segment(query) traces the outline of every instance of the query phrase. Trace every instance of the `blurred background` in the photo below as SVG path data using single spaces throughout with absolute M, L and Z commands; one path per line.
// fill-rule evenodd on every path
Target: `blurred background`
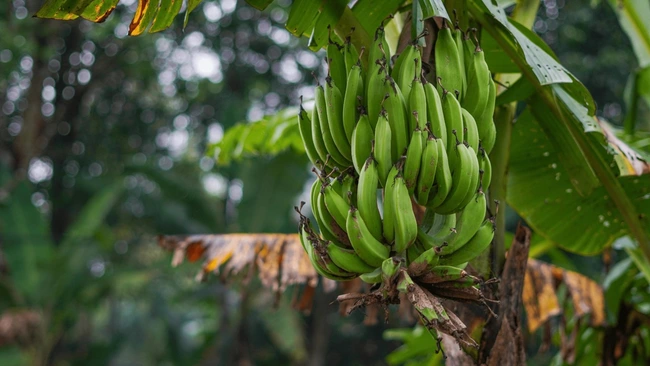
M 157 247 L 155 235 L 242 232 L 295 232 L 297 219 L 293 209 L 312 180 L 307 158 L 290 150 L 272 158 L 263 156 L 221 165 L 204 152 L 223 138 L 224 131 L 239 121 L 256 121 L 287 106 L 298 106 L 300 96 L 310 99 L 314 72 L 322 74 L 321 58 L 283 28 L 290 0 L 278 0 L 262 13 L 237 0 L 205 0 L 192 15 L 184 31 L 181 17 L 165 32 L 134 37 L 126 36 L 137 0 L 123 0 L 104 23 L 47 21 L 31 17 L 42 3 L 37 0 L 10 0 L 0 10 L 0 364 L 104 365 L 337 364 L 386 364 L 386 356 L 401 344 L 383 339 L 385 327 L 410 326 L 393 318 L 390 325 L 363 326 L 363 314 L 340 318 L 333 294 L 318 293 L 310 315 L 291 310 L 292 289 L 279 302 L 258 284 L 227 286 L 214 277 L 204 284 L 193 281 L 199 265 L 186 264 L 172 270 L 170 254 Z M 629 73 L 638 66 L 630 45 L 607 2 L 569 2 L 565 0 L 543 0 L 533 29 L 549 43 L 563 64 L 585 84 L 598 104 L 598 114 L 618 126 L 623 122 L 625 87 Z M 576 268 L 584 261 L 555 249 L 549 252 L 555 264 Z

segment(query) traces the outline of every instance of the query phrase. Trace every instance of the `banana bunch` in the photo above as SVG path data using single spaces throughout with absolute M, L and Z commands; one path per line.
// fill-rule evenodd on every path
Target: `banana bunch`
M 446 23 L 438 32 L 432 57 L 423 57 L 423 48 L 414 43 L 409 45 L 396 57 L 392 57 L 382 28 L 377 29 L 370 49 L 357 50 L 348 38 L 343 46 L 331 41 L 327 48 L 328 75 L 315 89 L 315 107 L 310 115 L 301 107 L 298 118 L 300 132 L 308 157 L 316 168 L 317 178 L 312 185 L 310 198 L 313 217 L 318 229 L 300 212 L 300 235 L 303 246 L 317 271 L 327 278 L 343 281 L 358 277 L 367 283 L 388 285 L 400 270 L 405 270 L 415 282 L 444 292 L 458 297 L 476 295 L 478 280 L 464 271 L 465 265 L 489 246 L 494 236 L 494 219 L 488 218 L 486 192 L 491 180 L 490 152 L 494 146 L 496 131 L 492 118 L 495 105 L 496 90 L 481 47 L 471 39 L 473 31 L 452 30 Z M 415 204 L 426 207 L 424 218 L 419 223 L 414 210 Z M 433 60 L 436 64 L 423 66 L 423 59 Z

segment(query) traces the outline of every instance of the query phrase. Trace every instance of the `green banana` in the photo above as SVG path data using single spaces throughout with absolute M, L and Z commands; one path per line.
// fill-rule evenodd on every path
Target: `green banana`
M 362 73 L 360 65 L 354 65 L 350 71 L 348 76 L 347 85 L 345 92 L 342 109 L 342 121 L 346 137 L 351 142 L 354 129 L 359 117 L 358 104 L 359 106 L 359 99 L 363 94 L 363 86 Z
M 383 213 L 383 236 L 387 243 L 392 243 L 395 239 L 395 207 L 393 203 L 394 201 L 394 185 L 399 172 L 398 168 L 396 166 L 392 166 L 385 181 L 384 186 Z
M 396 81 L 404 95 L 409 96 L 411 89 L 413 80 L 421 75 L 422 66 L 421 53 L 419 48 L 413 44 L 409 44 L 398 57 L 390 76 Z
M 379 267 L 385 259 L 389 257 L 389 249 L 382 243 L 374 238 L 367 227 L 362 217 L 358 213 L 357 209 L 352 206 L 348 213 L 346 224 L 346 229 L 353 248 L 359 257 L 365 262 L 372 266 Z
M 492 171 L 491 161 L 490 160 L 484 149 L 481 148 L 478 155 L 479 163 L 479 167 L 482 172 L 481 183 L 482 189 L 486 192 L 489 188 L 491 183 Z
M 392 78 L 387 78 L 384 87 L 384 91 L 387 96 L 383 103 L 387 113 L 391 129 L 392 156 L 394 162 L 406 151 L 409 140 L 408 122 L 406 118 L 406 108 L 404 98 L 399 87 Z
M 360 59 L 360 55 L 354 44 L 351 41 L 351 37 L 346 37 L 344 44 L 344 50 L 343 48 L 344 58 L 344 62 L 346 70 L 348 74 L 353 67 L 359 63 Z M 349 84 L 349 79 L 348 82 Z
M 360 173 L 357 188 L 357 204 L 360 216 L 363 218 L 374 238 L 381 241 L 383 237 L 382 222 L 377 202 L 377 188 L 379 185 L 379 175 L 376 160 L 371 156 L 366 161 Z
M 442 144 L 441 140 L 435 138 L 431 134 L 427 139 L 423 148 L 417 180 L 415 188 L 415 197 L 417 202 L 421 205 L 426 205 L 428 201 L 428 198 L 434 182 L 439 158 L 438 154 L 439 150 L 438 143 Z
M 480 228 L 472 238 L 464 245 L 454 252 L 440 258 L 440 264 L 455 265 L 461 263 L 467 262 L 481 254 L 491 243 L 494 237 L 494 230 L 495 232 L 494 224 L 492 219 L 488 219 L 483 222 Z
M 466 92 L 467 88 L 467 71 L 465 67 L 465 64 L 463 48 L 463 33 L 461 29 L 458 21 L 456 21 L 454 25 L 454 29 L 453 34 L 455 44 L 458 51 L 459 59 L 459 64 L 461 65 L 462 75 L 462 84 L 463 86 L 461 91 L 460 89 L 460 99 L 462 100 Z
M 342 156 L 344 156 L 347 162 L 351 162 L 351 148 L 349 140 L 346 134 L 346 130 L 343 124 L 342 116 L 343 106 L 343 99 L 340 91 L 337 86 L 333 83 L 331 78 L 327 78 L 325 88 L 325 96 L 327 116 L 331 134 L 336 147 Z
M 441 98 L 442 104 L 442 109 L 447 132 L 447 141 L 446 146 L 448 158 L 450 159 L 450 166 L 454 166 L 455 156 L 454 152 L 457 142 L 464 142 L 463 133 L 463 123 L 461 106 L 455 96 L 451 93 L 445 90 Z
M 391 135 L 392 133 L 390 124 L 385 113 L 380 114 L 375 131 L 374 157 L 377 163 L 377 167 L 381 184 L 385 187 L 386 185 L 386 180 L 393 164 L 392 155 L 392 139 Z
M 435 213 L 432 226 L 428 232 L 430 239 L 435 245 L 439 245 L 456 235 L 457 218 L 456 214 L 443 215 Z
M 394 219 L 394 239 L 393 251 L 398 254 L 403 253 L 415 240 L 417 236 L 417 222 L 406 183 L 404 177 L 398 174 L 393 185 L 392 203 L 394 212 L 393 221 Z M 391 201 L 385 201 L 386 205 L 390 205 Z
M 347 167 L 349 163 L 348 159 L 339 152 L 333 137 L 333 133 L 330 126 L 333 124 L 328 121 L 327 103 L 325 96 L 325 89 L 320 85 L 316 87 L 315 93 L 316 109 L 318 114 L 318 118 L 322 139 L 328 155 L 334 160 L 335 164 L 341 167 Z M 342 124 L 339 128 L 343 129 Z
M 466 109 L 462 108 L 461 112 L 462 112 L 464 132 L 465 141 L 476 151 L 479 152 L 479 136 L 477 126 L 474 118 Z
M 333 168 L 334 167 L 339 165 L 332 159 L 328 159 L 328 153 L 326 148 L 321 130 L 319 119 L 319 114 L 315 105 L 312 112 L 311 125 L 311 138 L 320 161 L 329 166 Z
M 372 272 L 376 267 L 371 266 L 366 263 L 358 256 L 354 250 L 344 249 L 337 246 L 331 243 L 329 243 L 327 247 L 327 251 L 333 263 L 342 269 L 348 272 L 360 274 Z
M 372 142 L 375 137 L 367 115 L 364 112 L 360 117 L 358 122 L 354 128 L 351 140 L 351 152 L 353 165 L 357 173 L 360 173 L 366 160 L 370 157 L 372 149 Z
M 370 284 L 374 284 L 381 283 L 382 281 L 382 271 L 381 267 L 378 267 L 371 272 L 362 274 L 358 277 L 364 282 Z
M 484 58 L 484 51 L 477 45 L 472 57 L 471 63 L 473 64 L 467 75 L 467 89 L 463 101 L 463 106 L 477 119 L 484 111 L 488 102 L 489 94 L 485 92 L 489 87 L 489 80 L 492 78 L 487 64 Z
M 342 51 L 342 46 L 331 40 L 330 41 L 326 50 L 329 69 L 328 70 L 328 74 L 333 80 L 335 85 L 342 90 L 346 89 L 347 76 L 348 74 L 345 63 L 345 59 L 344 55 Z
M 439 251 L 437 247 L 433 247 L 426 250 L 418 257 L 409 264 L 408 268 L 408 272 L 412 277 L 417 277 L 423 274 L 428 270 L 436 266 L 439 261 L 440 257 Z
M 382 263 L 381 267 L 382 271 L 382 282 L 389 285 L 395 277 L 401 267 L 401 261 L 396 259 L 395 257 L 386 258 Z
M 421 130 L 426 130 L 428 114 L 427 105 L 427 99 L 424 85 L 419 77 L 413 80 L 411 91 L 408 95 L 409 109 L 409 127 L 411 132 L 417 127 Z
M 446 255 L 451 253 L 457 250 L 467 243 L 472 238 L 482 225 L 485 217 L 487 206 L 486 197 L 483 191 L 479 190 L 474 196 L 475 199 L 470 200 L 469 204 L 459 213 L 457 215 L 457 224 L 456 229 L 457 233 L 452 240 L 448 241 L 448 245 L 441 248 L 441 254 Z
M 346 226 L 347 215 L 350 208 L 350 204 L 349 204 L 347 199 L 341 196 L 332 186 L 332 184 L 326 184 L 321 190 L 325 204 L 326 209 L 331 215 L 337 224 L 342 227 Z
M 312 164 L 319 167 L 324 168 L 324 160 L 321 160 L 319 155 L 315 147 L 314 142 L 312 138 L 311 125 L 311 121 L 307 113 L 303 108 L 302 102 L 300 106 L 300 111 L 298 115 L 298 125 L 301 138 L 307 155 Z
M 417 126 L 411 137 L 411 140 L 408 146 L 406 156 L 404 167 L 404 179 L 410 195 L 414 192 L 418 178 L 421 162 L 423 155 L 423 135 L 422 131 Z
M 441 85 L 438 91 L 442 94 L 443 88 L 452 92 L 457 91 L 461 94 L 463 93 L 463 77 L 464 71 L 460 63 L 459 51 L 454 40 L 450 27 L 444 22 L 443 27 L 438 32 L 437 39 L 435 45 L 435 54 L 436 76 L 441 79 Z
M 496 141 L 496 128 L 494 122 L 495 103 L 496 93 L 496 85 L 493 80 L 489 78 L 488 100 L 483 112 L 476 120 L 477 127 L 482 146 L 489 155 Z
M 461 143 L 457 145 L 456 152 L 458 155 L 458 162 L 452 170 L 452 177 L 453 181 L 452 188 L 444 202 L 439 206 L 435 207 L 435 213 L 448 214 L 457 212 L 462 208 L 461 204 L 470 190 L 475 188 L 478 177 L 478 161 L 476 154 L 472 148 Z
M 312 240 L 309 236 L 308 232 L 302 224 L 300 230 L 300 237 L 301 243 L 308 255 L 313 266 L 317 273 L 324 277 L 337 281 L 346 281 L 354 278 L 358 275 L 350 273 L 347 273 L 340 269 L 337 269 L 332 263 L 328 266 L 324 259 L 319 255 L 314 247 Z M 333 273 L 330 268 L 336 271 L 338 273 Z
M 406 251 L 406 255 L 407 263 L 411 264 L 412 263 L 424 252 L 424 248 L 419 243 L 417 239 L 416 240 Z
M 316 187 L 312 186 L 312 211 L 317 222 L 321 233 L 325 239 L 330 241 L 342 247 L 351 247 L 349 240 L 345 231 L 345 226 L 340 226 L 332 216 L 326 206 L 325 201 L 325 196 L 322 192 L 322 184 L 320 184 Z M 315 188 L 319 189 L 315 192 L 314 192 Z
M 449 281 L 454 281 L 468 276 L 468 273 L 464 269 L 450 265 L 438 265 L 430 269 L 431 270 L 418 278 L 418 282 L 429 284 L 436 284 Z M 442 258 L 441 256 L 439 263 L 442 263 Z
M 370 123 L 374 130 L 376 126 L 382 107 L 382 101 L 385 97 L 384 86 L 384 81 L 387 75 L 385 66 L 386 58 L 379 60 L 377 60 L 373 63 L 378 67 L 369 69 L 367 74 L 366 99 L 365 99 Z
M 431 132 L 436 137 L 442 140 L 443 143 L 446 148 L 448 139 L 446 125 L 440 95 L 432 83 L 426 83 L 424 86 L 427 108 L 427 116 L 429 128 Z
M 443 144 L 438 144 L 438 164 L 436 168 L 435 184 L 429 195 L 429 198 L 426 206 L 430 208 L 432 207 L 436 207 L 443 203 L 451 191 L 453 184 L 452 176 L 450 168 L 448 156 Z

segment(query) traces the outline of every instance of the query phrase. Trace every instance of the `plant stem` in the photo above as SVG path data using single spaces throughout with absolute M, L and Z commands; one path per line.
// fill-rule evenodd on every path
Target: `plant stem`
M 492 169 L 492 181 L 490 185 L 490 211 L 497 214 L 495 236 L 492 249 L 492 269 L 493 273 L 500 273 L 504 262 L 505 256 L 506 206 L 510 152 L 512 129 L 516 104 L 516 102 L 496 108 L 494 120 L 496 125 L 497 135 L 495 146 L 490 155 L 490 160 L 493 164 Z M 495 201 L 498 201 L 500 206 L 497 211 L 497 205 Z

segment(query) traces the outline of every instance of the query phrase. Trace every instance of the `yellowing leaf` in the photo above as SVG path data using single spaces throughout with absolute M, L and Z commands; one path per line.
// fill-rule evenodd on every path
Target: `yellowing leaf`
M 522 296 L 527 315 L 529 332 L 533 332 L 546 323 L 552 317 L 563 314 L 557 296 L 557 287 L 564 283 L 571 298 L 575 316 L 580 318 L 586 315 L 591 315 L 590 322 L 592 326 L 601 326 L 605 324 L 604 298 L 603 291 L 599 284 L 585 276 L 575 272 L 567 270 L 530 258 L 528 264 Z
M 202 271 L 196 277 L 202 281 L 209 273 L 222 274 L 226 277 L 257 272 L 259 278 L 263 285 L 277 292 L 283 292 L 289 285 L 304 284 L 311 288 L 316 287 L 319 278 L 313 267 L 300 242 L 297 234 L 224 234 L 220 235 L 160 236 L 158 245 L 175 253 L 171 264 L 176 267 L 186 259 L 191 262 L 203 259 Z M 299 306 L 304 307 L 311 302 L 309 291 L 305 291 L 304 298 L 300 300 Z M 337 285 L 332 281 L 323 278 L 323 285 L 326 290 L 333 290 Z

